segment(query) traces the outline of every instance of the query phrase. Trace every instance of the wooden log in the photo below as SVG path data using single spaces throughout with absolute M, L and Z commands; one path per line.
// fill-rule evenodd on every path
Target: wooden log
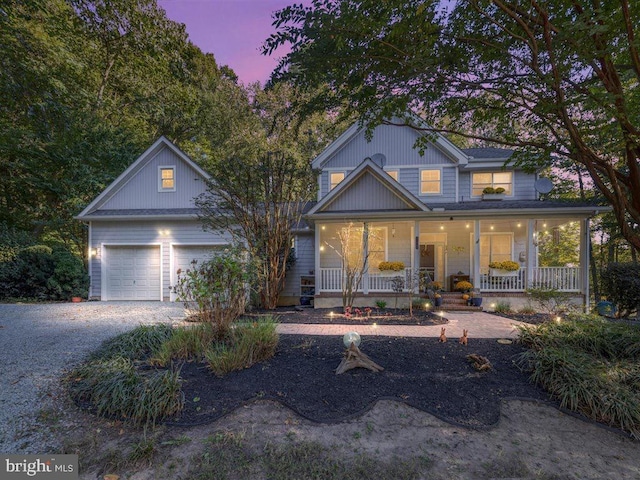
M 344 357 L 336 370 L 336 376 L 354 368 L 366 368 L 374 372 L 382 371 L 385 369 L 374 362 L 353 343 L 351 343 L 349 347 L 345 352 Z

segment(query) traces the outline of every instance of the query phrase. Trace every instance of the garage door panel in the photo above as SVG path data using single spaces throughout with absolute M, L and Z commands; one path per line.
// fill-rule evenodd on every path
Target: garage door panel
M 173 250 L 173 264 L 171 268 L 171 280 L 173 285 L 177 280 L 177 271 L 180 270 L 185 271 L 193 268 L 192 260 L 196 260 L 198 265 L 205 261 L 210 259 L 218 252 L 227 247 L 223 245 L 174 245 Z M 175 300 L 175 294 L 172 292 L 171 296 L 172 300 Z
M 160 296 L 160 285 L 161 271 L 160 250 L 159 246 L 114 246 L 107 247 L 106 284 L 107 289 L 106 297 L 111 300 L 158 300 Z

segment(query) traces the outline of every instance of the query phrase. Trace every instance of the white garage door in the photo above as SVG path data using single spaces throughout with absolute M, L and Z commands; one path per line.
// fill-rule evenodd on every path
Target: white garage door
M 106 248 L 106 299 L 111 300 L 161 300 L 161 263 L 159 246 L 119 246 Z
M 209 259 L 215 254 L 216 250 L 219 250 L 225 246 L 200 245 L 196 246 L 192 245 L 186 246 L 175 245 L 173 248 L 173 264 L 171 274 L 171 284 L 175 285 L 178 277 L 177 272 L 179 270 L 185 271 L 193 268 L 192 263 L 194 259 L 198 262 L 197 265 Z M 175 302 L 175 296 L 172 292 L 171 300 Z

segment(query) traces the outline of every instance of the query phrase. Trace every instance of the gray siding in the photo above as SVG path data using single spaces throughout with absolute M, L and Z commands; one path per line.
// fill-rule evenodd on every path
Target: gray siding
M 102 209 L 150 209 L 173 208 L 188 208 L 193 207 L 193 198 L 206 190 L 204 179 L 172 151 L 165 147 L 140 169 L 129 181 L 99 208 Z M 172 192 L 158 192 L 158 166 L 175 166 L 175 173 L 176 189 Z
M 297 235 L 296 248 L 296 262 L 286 274 L 285 285 L 281 296 L 286 297 L 300 297 L 300 276 L 310 276 L 315 269 L 314 242 L 314 235 L 312 231 L 308 234 L 301 234 Z
M 171 244 L 207 245 L 212 244 L 227 244 L 231 242 L 230 238 L 224 233 L 218 234 L 203 231 L 201 226 L 196 220 L 189 221 L 125 222 L 111 221 L 91 222 L 91 247 L 100 249 L 105 245 L 143 245 L 160 244 L 162 259 L 162 286 L 163 298 L 168 299 L 171 276 Z M 101 254 L 98 258 L 92 257 L 90 261 L 91 287 L 90 296 L 97 297 L 101 296 L 101 275 Z
M 368 173 L 363 175 L 358 179 L 345 191 L 340 194 L 324 211 L 342 211 L 387 210 L 391 209 L 395 210 L 414 209 L 403 201 L 372 175 Z

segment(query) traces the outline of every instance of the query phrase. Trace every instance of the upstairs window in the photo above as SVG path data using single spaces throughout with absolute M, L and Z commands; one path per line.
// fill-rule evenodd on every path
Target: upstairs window
M 345 172 L 331 172 L 329 175 L 330 182 L 330 186 L 329 190 L 333 190 L 340 182 L 344 180 L 345 176 Z
M 441 194 L 441 170 L 437 169 L 432 170 L 424 169 L 420 171 L 420 194 L 425 195 Z
M 500 187 L 505 189 L 505 195 L 513 195 L 513 172 L 485 172 L 481 173 L 472 173 L 472 196 L 481 196 L 484 188 L 489 187 L 498 188 Z
M 386 170 L 386 173 L 396 181 L 398 181 L 399 175 L 399 171 L 397 170 Z
M 159 192 L 168 192 L 175 191 L 175 167 L 159 167 Z

